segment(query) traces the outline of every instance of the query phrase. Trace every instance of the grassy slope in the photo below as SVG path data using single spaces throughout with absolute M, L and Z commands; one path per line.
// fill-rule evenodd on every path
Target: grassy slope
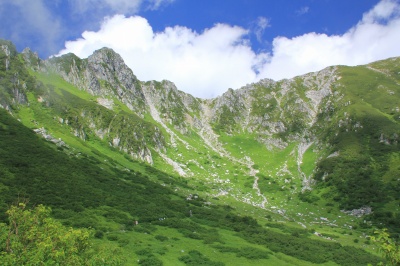
M 339 156 L 323 159 L 317 164 L 318 170 L 315 176 L 319 183 L 320 191 L 325 191 L 321 196 L 336 201 L 341 208 L 352 209 L 367 205 L 374 207 L 374 214 L 366 218 L 376 225 L 382 223 L 391 228 L 392 232 L 398 232 L 399 211 L 398 207 L 400 203 L 398 193 L 399 184 L 398 177 L 400 173 L 398 166 L 398 157 L 400 153 L 400 148 L 397 143 L 400 131 L 399 114 L 397 110 L 400 97 L 400 89 L 396 80 L 392 75 L 388 75 L 364 66 L 358 67 L 340 67 L 339 72 L 341 79 L 336 92 L 345 96 L 337 106 L 337 115 L 327 122 L 321 119 L 321 123 L 329 124 L 325 136 L 326 140 L 330 145 L 328 153 L 339 152 Z M 386 63 L 396 63 L 397 67 L 393 65 L 390 69 L 399 69 L 398 59 L 393 61 L 387 59 Z M 365 223 L 360 225 L 365 228 Z

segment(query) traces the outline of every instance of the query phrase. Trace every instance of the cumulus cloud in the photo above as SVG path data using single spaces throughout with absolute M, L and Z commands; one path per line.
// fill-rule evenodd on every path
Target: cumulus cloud
M 179 26 L 165 28 L 163 32 L 154 32 L 147 20 L 138 16 L 128 17 L 117 15 L 106 19 L 98 32 L 84 32 L 81 39 L 74 41 L 66 42 L 66 48 L 60 54 L 72 52 L 79 56 L 84 58 L 90 55 L 93 51 L 102 47 L 110 47 L 120 54 L 128 65 L 141 80 L 160 80 L 167 79 L 173 81 L 178 88 L 199 97 L 206 98 L 213 97 L 221 94 L 230 87 L 237 88 L 248 82 L 256 79 L 254 68 L 258 68 L 266 58 L 266 54 L 255 54 L 244 37 L 249 32 L 241 27 L 217 24 L 213 27 L 198 33 L 188 28 Z
M 400 6 L 398 2 L 393 0 L 383 0 L 376 5 L 373 9 L 364 14 L 359 23 L 350 29 L 344 35 L 335 35 L 329 36 L 325 34 L 313 33 L 309 33 L 289 39 L 285 37 L 278 37 L 274 39 L 271 60 L 264 65 L 263 69 L 258 77 L 266 77 L 277 79 L 287 78 L 313 71 L 317 71 L 327 66 L 340 64 L 351 65 L 365 64 L 377 60 L 395 56 L 400 56 L 399 44 L 400 40 Z
M 244 28 L 222 24 L 218 24 L 199 33 L 185 27 L 178 26 L 165 28 L 162 32 L 154 32 L 147 20 L 141 17 L 126 17 L 121 15 L 105 18 L 99 31 L 87 31 L 82 34 L 82 38 L 72 41 L 66 42 L 65 47 L 59 54 L 72 52 L 83 58 L 88 57 L 94 50 L 107 46 L 121 54 L 127 64 L 141 80 L 158 80 L 167 79 L 173 81 L 179 89 L 201 98 L 210 98 L 221 94 L 229 88 L 238 88 L 248 83 L 255 82 L 262 78 L 271 78 L 277 80 L 320 70 L 331 65 L 355 65 L 368 63 L 377 60 L 400 55 L 398 47 L 400 40 L 400 4 L 394 0 L 382 0 L 372 9 L 364 14 L 359 23 L 342 35 L 329 35 L 318 33 L 309 33 L 289 39 L 282 36 L 273 39 L 271 53 L 253 52 L 248 36 L 250 32 Z M 260 19 L 258 28 L 265 29 L 269 24 L 268 20 Z

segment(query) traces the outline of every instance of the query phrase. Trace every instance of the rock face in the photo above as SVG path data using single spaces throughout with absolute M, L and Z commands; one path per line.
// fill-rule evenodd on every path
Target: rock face
M 303 77 L 277 82 L 266 79 L 254 84 L 235 90 L 230 89 L 221 96 L 211 100 L 201 100 L 178 90 L 171 81 L 161 81 L 140 82 L 132 72 L 125 64 L 122 57 L 106 47 L 96 51 L 86 59 L 81 59 L 72 54 L 68 54 L 39 63 L 42 71 L 54 72 L 60 75 L 67 81 L 97 97 L 97 102 L 107 108 L 111 109 L 113 104 L 111 99 L 116 99 L 123 103 L 140 117 L 150 113 L 154 120 L 183 134 L 187 134 L 192 130 L 198 132 L 207 143 L 215 143 L 219 131 L 231 133 L 239 132 L 258 133 L 258 141 L 270 149 L 287 147 L 287 142 L 281 138 L 282 134 L 289 139 L 302 139 L 306 134 L 310 135 L 309 129 L 315 123 L 322 101 L 331 94 L 331 86 L 336 79 L 335 68 L 329 68 L 316 73 L 311 73 Z M 36 65 L 35 56 L 26 51 L 25 56 L 28 63 Z M 154 107 L 152 111 L 150 106 Z
M 112 50 L 107 48 L 103 48 L 96 51 L 89 57 L 83 60 L 72 54 L 68 54 L 58 58 L 53 58 L 44 62 L 45 66 L 44 71 L 53 71 L 60 75 L 67 81 L 79 88 L 86 91 L 95 96 L 115 98 L 119 100 L 136 113 L 142 116 L 145 108 L 144 103 L 144 97 L 140 88 L 140 83 L 130 69 L 126 65 L 120 55 L 119 55 Z
M 78 88 L 87 92 L 95 97 L 95 102 L 79 103 L 79 98 L 72 108 L 64 104 L 54 91 L 54 87 L 35 82 L 22 64 L 17 58 L 16 48 L 9 42 L 4 41 L 0 42 L 0 61 L 4 62 L 0 66 L 7 76 L 0 80 L 0 106 L 11 111 L 13 105 L 28 104 L 26 93 L 32 86 L 41 87 L 35 94 L 37 101 L 47 107 L 56 106 L 58 110 L 55 119 L 61 124 L 69 126 L 72 134 L 84 140 L 93 135 L 103 140 L 107 140 L 110 145 L 130 155 L 135 159 L 141 160 L 153 164 L 152 150 L 165 151 L 165 138 L 158 127 L 139 118 L 149 113 L 149 108 L 146 104 L 142 89 L 142 84 L 125 64 L 122 58 L 110 49 L 104 48 L 97 51 L 87 59 L 80 59 L 72 54 L 46 60 L 42 60 L 27 47 L 21 54 L 26 66 L 49 76 L 54 75 L 60 76 L 65 80 Z M 133 115 L 122 111 L 116 114 L 112 112 L 116 101 L 133 111 Z
M 98 103 L 111 109 L 112 103 L 106 99 L 116 98 L 142 118 L 145 114 L 155 115 L 154 110 L 158 111 L 155 120 L 171 126 L 180 133 L 186 134 L 191 130 L 208 133 L 202 135 L 207 142 L 215 142 L 215 135 L 211 133 L 210 128 L 216 133 L 220 130 L 232 133 L 244 131 L 259 133 L 259 141 L 269 148 L 284 148 L 288 144 L 280 138 L 273 136 L 285 134 L 292 138 L 301 138 L 313 124 L 323 99 L 331 94 L 330 86 L 335 80 L 335 68 L 328 68 L 319 72 L 309 74 L 302 79 L 295 79 L 278 82 L 266 79 L 237 90 L 230 89 L 221 96 L 209 101 L 199 99 L 178 90 L 172 82 L 166 81 L 159 82 L 153 81 L 144 83 L 139 81 L 117 53 L 107 48 L 103 48 L 94 52 L 88 59 L 80 59 L 71 53 L 58 58 L 54 58 L 44 62 L 42 70 L 56 72 L 69 82 L 95 96 L 99 96 Z M 151 113 L 149 101 L 155 108 Z M 303 90 L 300 95 L 299 89 Z
M 48 133 L 44 128 L 37 128 L 39 129 L 34 129 L 34 132 L 40 135 L 47 140 L 54 143 L 55 144 L 59 147 L 68 147 L 65 143 L 65 142 L 58 138 L 56 138 L 49 134 Z
M 343 210 L 342 211 L 342 212 L 353 216 L 360 217 L 371 214 L 372 212 L 372 208 L 368 206 L 365 206 L 358 209 L 354 209 L 349 211 Z
M 15 47 L 11 42 L 0 40 L 0 71 L 2 71 L 2 74 L 0 78 L 0 84 L 1 88 L 0 93 L 0 106 L 10 111 L 13 105 L 23 104 L 27 103 L 26 90 L 31 84 L 31 80 L 27 79 L 28 73 L 22 66 L 21 62 L 16 59 L 18 54 Z
M 98 98 L 96 100 L 98 104 L 112 110 L 114 106 L 113 98 L 125 105 L 137 115 L 142 118 L 146 115 L 151 115 L 153 119 L 165 127 L 173 143 L 176 137 L 169 127 L 183 134 L 187 134 L 192 127 L 202 128 L 199 123 L 201 114 L 200 106 L 202 101 L 178 90 L 172 82 L 166 81 L 159 82 L 153 81 L 144 83 L 139 81 L 129 68 L 125 64 L 120 55 L 105 47 L 96 51 L 86 59 L 81 59 L 72 54 L 68 54 L 63 56 L 36 63 L 34 54 L 27 49 L 24 53 L 25 62 L 31 66 L 39 65 L 39 70 L 46 73 L 53 73 L 61 77 L 78 88 L 85 91 Z M 118 134 L 111 138 L 110 144 L 130 154 L 135 158 L 152 163 L 151 150 L 145 145 L 149 144 L 159 152 L 165 151 L 164 138 L 157 128 L 154 136 L 146 140 L 140 140 L 142 133 L 136 130 L 127 135 Z M 107 128 L 102 127 L 91 112 L 83 112 L 80 116 L 75 116 L 74 119 L 82 120 L 82 117 L 86 117 L 88 127 L 100 138 L 113 135 L 112 126 Z M 135 152 L 127 143 L 130 137 L 141 143 L 139 149 Z M 84 139 L 88 136 L 82 128 L 74 128 L 74 135 Z
M 4 61 L 3 63 L 6 71 L 9 70 L 10 66 L 10 58 L 11 54 L 10 49 L 8 45 L 2 44 L 0 47 L 3 52 L 5 56 Z

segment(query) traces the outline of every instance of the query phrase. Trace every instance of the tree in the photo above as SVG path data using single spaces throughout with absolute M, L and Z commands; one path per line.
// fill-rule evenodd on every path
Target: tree
M 378 247 L 380 252 L 381 252 L 388 263 L 390 263 L 386 265 L 393 265 L 395 266 L 400 265 L 400 247 L 398 243 L 396 243 L 396 241 L 392 239 L 387 231 L 387 229 L 383 229 L 381 230 L 377 230 L 375 231 L 376 237 L 371 237 L 371 238 L 375 243 Z M 382 263 L 378 265 L 385 265 Z
M 93 249 L 91 241 L 92 233 L 89 229 L 78 229 L 68 228 L 64 226 L 59 222 L 50 217 L 51 210 L 42 205 L 40 205 L 33 209 L 27 209 L 25 203 L 20 203 L 15 206 L 11 206 L 7 212 L 9 224 L 0 224 L 0 260 L 3 265 L 120 265 L 122 261 L 119 255 L 107 256 L 101 251 Z

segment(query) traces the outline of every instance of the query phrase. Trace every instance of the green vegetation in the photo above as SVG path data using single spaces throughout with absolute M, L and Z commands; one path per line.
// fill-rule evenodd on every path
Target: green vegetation
M 381 229 L 383 230 L 379 230 L 375 231 L 376 236 L 371 238 L 372 239 L 378 247 L 380 252 L 382 253 L 385 259 L 389 264 L 387 265 L 399 265 L 400 263 L 400 245 L 396 241 L 391 238 L 386 229 Z M 383 266 L 383 263 L 378 264 Z
M 119 250 L 100 250 L 99 247 L 93 248 L 91 232 L 86 229 L 76 229 L 64 227 L 62 224 L 50 217 L 50 210 L 41 205 L 39 205 L 32 210 L 26 208 L 24 202 L 17 205 L 13 205 L 7 212 L 8 218 L 8 225 L 4 224 L 0 224 L 0 259 L 3 265 L 108 265 L 120 265 L 124 262 L 119 256 Z
M 214 130 L 217 132 L 223 131 L 226 132 L 230 132 L 235 125 L 236 124 L 234 118 L 235 114 L 225 105 L 224 104 L 221 108 L 221 112 L 219 117 L 218 122 L 214 127 Z
M 392 207 L 400 203 L 398 194 L 400 169 L 398 165 L 398 157 L 400 153 L 400 148 L 397 144 L 400 131 L 400 125 L 396 120 L 393 111 L 398 103 L 399 88 L 391 77 L 364 67 L 342 67 L 340 72 L 342 76 L 341 83 L 337 90 L 346 92 L 346 97 L 342 100 L 346 103 L 342 115 L 334 119 L 325 133 L 325 137 L 331 146 L 330 153 L 337 152 L 338 156 L 322 159 L 317 165 L 317 170 L 314 178 L 319 181 L 318 186 L 321 189 L 329 188 L 329 192 L 325 195 L 339 203 L 341 209 L 355 209 L 364 206 L 372 206 L 375 213 L 366 218 L 378 226 L 384 224 L 392 233 L 399 234 L 399 209 Z
M 183 256 L 178 259 L 186 264 L 184 265 L 194 266 L 201 265 L 220 266 L 224 266 L 225 264 L 221 262 L 216 262 L 211 260 L 203 255 L 198 251 L 194 250 L 192 250 L 188 252 L 188 255 Z
M 60 57 L 52 57 L 50 60 L 50 62 L 54 63 L 60 66 L 64 72 L 68 74 L 71 70 L 71 66 L 77 66 L 78 70 L 82 69 L 81 68 L 81 64 L 85 61 L 81 59 L 74 54 L 70 53 L 63 55 Z

